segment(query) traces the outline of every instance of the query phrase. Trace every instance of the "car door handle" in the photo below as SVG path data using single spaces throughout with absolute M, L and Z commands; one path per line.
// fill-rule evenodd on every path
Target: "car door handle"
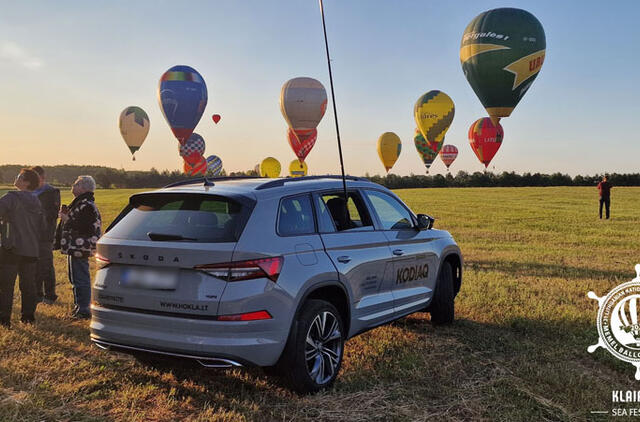
M 349 263 L 351 260 L 352 259 L 348 256 L 340 256 L 336 259 L 340 262 L 343 263 Z
M 404 251 L 400 249 L 395 249 L 394 251 L 393 249 L 393 254 L 397 256 L 400 256 L 404 254 Z

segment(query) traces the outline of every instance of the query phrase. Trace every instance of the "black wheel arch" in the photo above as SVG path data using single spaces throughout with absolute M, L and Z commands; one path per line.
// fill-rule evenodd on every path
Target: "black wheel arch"
M 454 295 L 457 295 L 461 287 L 462 279 L 462 258 L 460 254 L 456 252 L 448 252 L 441 257 L 440 264 L 438 271 L 438 275 L 437 279 L 439 279 L 442 266 L 445 262 L 449 263 L 453 271 L 454 281 Z

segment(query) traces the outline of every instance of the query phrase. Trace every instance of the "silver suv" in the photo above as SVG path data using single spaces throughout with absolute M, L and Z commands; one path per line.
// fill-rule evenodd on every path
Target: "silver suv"
M 91 339 L 100 347 L 136 354 L 163 354 L 196 360 L 207 368 L 252 365 L 271 367 L 281 373 L 298 392 L 314 392 L 331 385 L 340 370 L 345 340 L 370 329 L 419 311 L 429 311 L 434 324 L 450 323 L 454 318 L 454 300 L 462 281 L 462 254 L 449 232 L 432 229 L 433 218 L 422 214 L 415 215 L 394 193 L 365 179 L 348 177 L 348 200 L 345 207 L 342 179 L 333 176 L 289 179 L 228 178 L 180 182 L 152 192 L 136 194 L 99 240 L 96 258 L 99 267 L 92 289 Z

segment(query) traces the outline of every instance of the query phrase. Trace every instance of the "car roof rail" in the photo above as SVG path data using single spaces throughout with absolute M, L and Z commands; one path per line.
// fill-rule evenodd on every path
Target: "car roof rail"
M 213 186 L 215 182 L 220 181 L 232 180 L 251 179 L 258 179 L 258 176 L 222 176 L 220 177 L 205 177 L 189 179 L 176 182 L 170 184 L 163 187 L 164 188 L 168 188 L 188 185 L 197 184 L 202 184 L 205 186 Z
M 308 180 L 331 179 L 338 180 L 342 180 L 342 176 L 338 175 L 316 175 L 312 176 L 306 176 L 294 178 L 283 178 L 266 182 L 260 185 L 255 188 L 256 190 L 260 190 L 284 186 L 285 183 L 296 182 Z M 345 179 L 352 181 L 368 181 L 368 179 L 360 177 L 350 176 L 345 176 Z

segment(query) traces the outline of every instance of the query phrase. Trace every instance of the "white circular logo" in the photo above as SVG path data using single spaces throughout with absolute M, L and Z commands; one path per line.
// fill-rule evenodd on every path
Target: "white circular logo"
M 587 296 L 598 301 L 599 307 L 597 318 L 597 326 L 599 337 L 598 344 L 587 347 L 588 352 L 592 353 L 599 347 L 606 348 L 612 355 L 621 360 L 633 364 L 636 368 L 635 378 L 640 381 L 640 264 L 636 264 L 635 268 L 637 273 L 637 278 L 613 288 L 605 297 L 598 297 L 594 292 L 590 291 Z

